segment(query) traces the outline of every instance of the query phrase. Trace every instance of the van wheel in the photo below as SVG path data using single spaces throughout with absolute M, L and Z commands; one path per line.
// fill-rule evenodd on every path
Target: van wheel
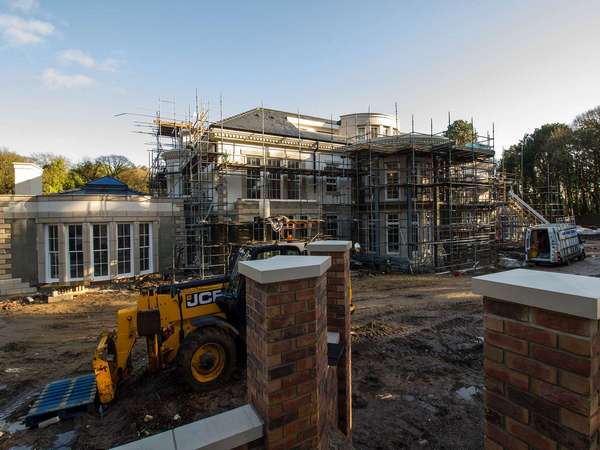
M 180 379 L 195 391 L 200 392 L 207 391 L 225 383 L 229 380 L 236 365 L 237 356 L 235 342 L 230 334 L 218 328 L 211 327 L 194 331 L 186 336 L 179 350 L 177 358 L 178 372 Z

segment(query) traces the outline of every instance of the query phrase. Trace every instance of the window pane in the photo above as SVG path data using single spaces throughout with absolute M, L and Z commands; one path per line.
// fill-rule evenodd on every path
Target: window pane
M 59 277 L 59 271 L 58 232 L 58 225 L 47 225 L 47 271 L 47 275 L 50 280 L 57 280 Z
M 142 272 L 151 270 L 150 258 L 151 252 L 151 238 L 150 223 L 140 223 L 139 226 L 139 251 L 140 271 Z
M 117 270 L 118 274 L 129 274 L 132 272 L 131 267 L 131 224 L 117 224 Z
M 94 277 L 105 277 L 109 275 L 108 266 L 108 224 L 95 224 L 92 226 L 93 264 L 93 271 Z
M 80 224 L 76 225 L 68 225 L 68 245 L 69 267 L 69 275 L 71 279 L 83 278 L 84 271 L 83 262 L 83 232 L 82 234 L 83 226 Z

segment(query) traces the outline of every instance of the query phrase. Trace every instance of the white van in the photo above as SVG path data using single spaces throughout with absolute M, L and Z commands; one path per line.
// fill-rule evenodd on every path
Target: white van
M 586 258 L 584 246 L 577 232 L 576 226 L 571 224 L 558 223 L 556 224 L 544 224 L 535 226 L 527 229 L 525 239 L 526 262 L 545 264 L 568 264 L 571 260 L 576 259 L 580 260 Z

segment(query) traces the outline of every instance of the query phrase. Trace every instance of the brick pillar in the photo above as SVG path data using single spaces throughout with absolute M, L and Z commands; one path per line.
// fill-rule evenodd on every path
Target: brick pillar
M 473 278 L 473 290 L 484 296 L 485 343 L 484 348 L 485 392 L 485 449 L 598 449 L 598 431 L 600 416 L 598 405 L 600 348 L 599 322 L 600 314 L 600 280 L 596 278 L 520 269 Z
M 265 260 L 240 262 L 239 272 L 246 276 L 247 334 L 247 385 L 249 402 L 265 421 L 265 445 L 268 450 L 293 448 L 328 449 L 326 383 L 327 371 L 326 296 L 326 272 L 331 264 L 331 258 L 320 256 L 278 256 Z
M 11 224 L 5 222 L 3 214 L 0 218 L 0 279 L 8 279 L 12 278 L 11 253 Z
M 349 251 L 351 247 L 351 241 L 315 241 L 307 246 L 308 252 L 312 255 L 330 256 L 332 260 L 332 265 L 327 274 L 327 323 L 328 331 L 338 332 L 340 336 L 340 342 L 344 347 L 344 351 L 337 366 L 338 382 L 338 427 L 346 436 L 350 437 L 352 428 L 352 394 L 351 371 L 351 330 L 350 309 L 351 297 L 350 258 Z

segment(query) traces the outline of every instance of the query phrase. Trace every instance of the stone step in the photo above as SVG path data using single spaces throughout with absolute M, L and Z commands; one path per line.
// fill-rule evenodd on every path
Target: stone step
M 21 279 L 19 278 L 11 278 L 7 279 L 0 279 L 0 288 L 6 288 L 18 285 L 23 284 Z
M 20 287 L 10 288 L 0 288 L 0 296 L 8 296 L 15 295 L 13 296 L 21 295 L 25 295 L 37 293 L 37 289 L 28 285 L 24 285 Z

